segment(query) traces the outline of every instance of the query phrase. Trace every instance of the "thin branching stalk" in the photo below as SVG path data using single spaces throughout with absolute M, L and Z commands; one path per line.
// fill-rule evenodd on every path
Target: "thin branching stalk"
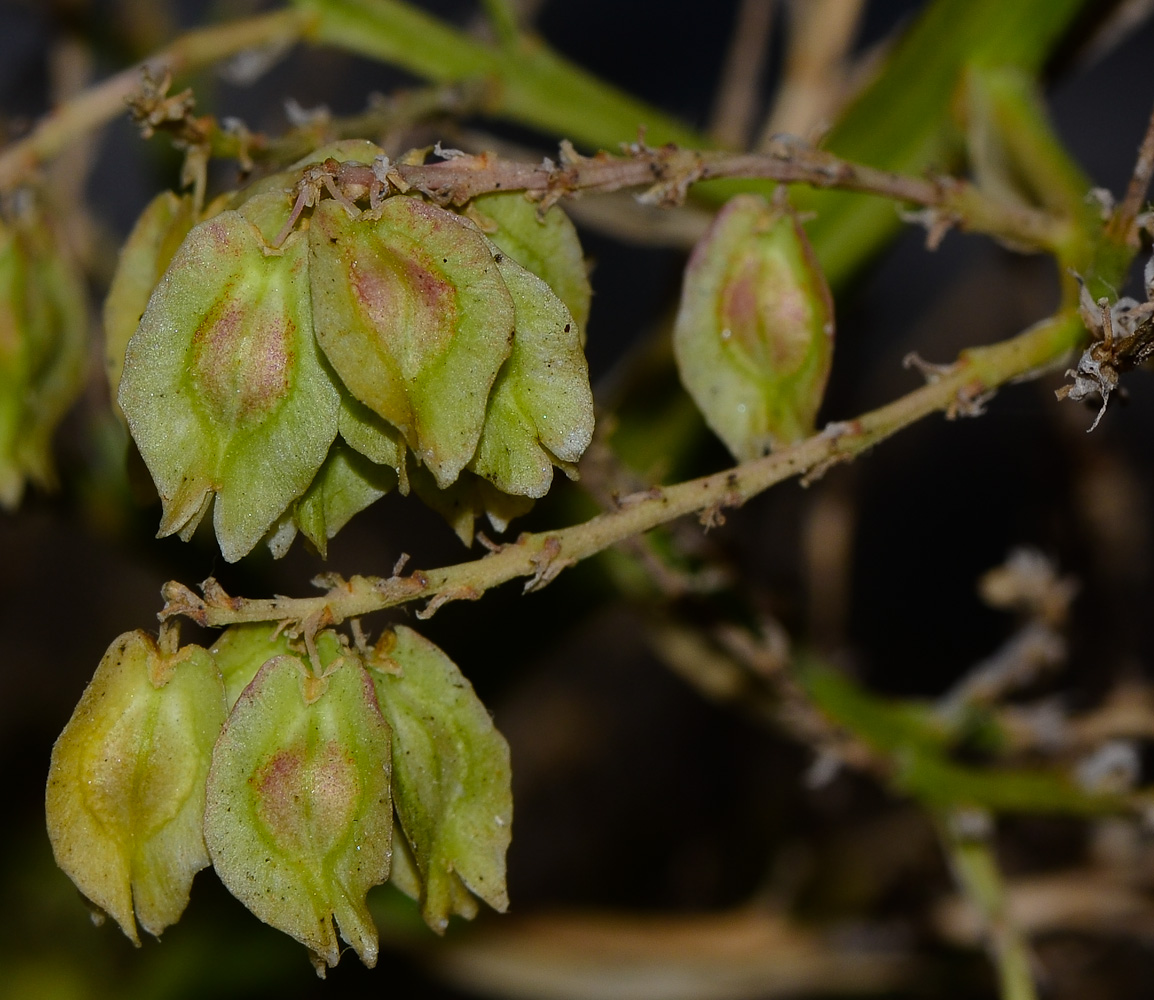
M 1071 222 L 1038 210 L 991 200 L 969 182 L 952 178 L 921 178 L 887 171 L 844 160 L 829 153 L 799 143 L 782 141 L 774 151 L 763 153 L 733 153 L 635 145 L 623 155 L 580 156 L 564 143 L 560 165 L 548 159 L 538 165 L 508 160 L 491 155 L 454 157 L 443 162 L 419 165 L 396 165 L 395 171 L 406 184 L 445 204 L 460 206 L 479 195 L 496 191 L 522 190 L 541 195 L 545 205 L 578 192 L 605 193 L 640 187 L 649 189 L 640 197 L 648 203 L 675 205 L 684 200 L 692 184 L 724 178 L 756 178 L 871 194 L 933 210 L 933 224 L 953 224 L 1033 247 L 1056 250 L 1069 238 Z M 349 180 L 369 184 L 373 175 L 369 167 L 349 164 Z
M 125 113 L 127 100 L 140 91 L 143 73 L 159 80 L 169 74 L 174 76 L 222 60 L 251 48 L 288 44 L 308 33 L 316 17 L 305 11 L 283 10 L 265 15 L 189 32 L 139 64 L 124 70 L 64 103 L 42 120 L 28 136 L 0 151 L 0 191 L 7 191 L 24 182 L 39 167 L 59 154 L 74 140 Z
M 292 621 L 313 629 L 412 601 L 426 600 L 425 617 L 450 600 L 477 599 L 487 590 L 517 578 L 527 577 L 526 591 L 544 586 L 566 568 L 617 543 L 685 515 L 701 512 L 706 523 L 717 523 L 724 508 L 738 506 L 777 483 L 797 475 L 812 478 L 851 458 L 933 412 L 945 411 L 947 416 L 976 415 L 991 393 L 1006 382 L 1024 377 L 1066 355 L 1085 334 L 1075 314 L 1061 313 L 1000 344 L 966 350 L 953 366 L 934 371 L 925 385 L 891 403 L 846 422 L 831 423 L 824 430 L 791 447 L 714 474 L 667 487 L 657 487 L 619 499 L 616 508 L 577 526 L 522 536 L 514 543 L 499 548 L 480 559 L 447 567 L 386 578 L 365 576 L 335 581 L 325 593 L 312 598 L 234 599 L 209 580 L 202 599 L 182 584 L 171 582 L 163 589 L 166 602 L 161 619 L 183 614 L 203 625 L 218 627 L 250 621 Z
M 1127 190 L 1111 219 L 1107 230 L 1108 236 L 1118 242 L 1137 247 L 1138 235 L 1135 223 L 1139 215 L 1154 172 L 1154 111 L 1152 111 Z
M 988 949 L 997 971 L 1001 1000 L 1038 1000 L 1028 943 L 1013 919 L 1004 882 L 991 842 L 990 819 L 984 812 L 960 811 L 942 818 L 939 823 L 940 836 L 959 887 L 978 913 L 984 926 Z

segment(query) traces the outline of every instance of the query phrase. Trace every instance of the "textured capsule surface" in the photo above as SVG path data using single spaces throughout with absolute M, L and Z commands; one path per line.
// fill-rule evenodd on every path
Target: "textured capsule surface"
M 772 206 L 756 195 L 741 195 L 730 200 L 694 250 L 687 267 L 680 306 L 674 329 L 674 347 L 680 378 L 710 426 L 738 460 L 746 460 L 800 440 L 812 432 L 828 378 L 833 348 L 833 308 L 829 290 L 796 217 L 786 207 Z
M 95 905 L 113 917 L 131 940 L 139 944 L 136 923 L 155 936 L 178 919 L 187 903 L 193 875 L 209 863 L 202 830 L 206 783 L 213 744 L 225 720 L 225 696 L 219 673 L 207 651 L 192 645 L 168 655 L 143 631 L 124 634 L 110 646 L 53 750 L 46 796 L 47 825 L 57 863 Z

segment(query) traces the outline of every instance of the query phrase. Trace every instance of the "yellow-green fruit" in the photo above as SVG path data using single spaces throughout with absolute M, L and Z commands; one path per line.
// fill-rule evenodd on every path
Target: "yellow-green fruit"
M 522 192 L 482 195 L 472 200 L 468 213 L 500 250 L 546 283 L 564 303 L 576 325 L 579 342 L 583 346 L 592 293 L 582 249 L 576 230 L 568 216 L 557 206 L 551 207 L 543 216 L 539 215 L 537 203 L 528 200 Z
M 46 798 L 47 826 L 57 863 L 94 904 L 117 920 L 127 936 L 139 945 L 136 922 L 155 936 L 177 920 L 185 908 L 194 874 L 210 862 L 202 833 L 206 783 L 213 745 L 225 720 L 225 696 L 220 676 L 207 650 L 189 645 L 172 654 L 161 651 L 150 635 L 137 631 L 120 636 L 108 650 L 53 749 Z
M 296 656 L 279 656 L 265 663 L 238 699 L 214 750 L 205 817 L 205 838 L 220 879 L 255 915 L 309 947 L 319 973 L 338 962 L 340 951 L 334 919 L 341 936 L 370 967 L 377 961 L 377 933 L 364 899 L 368 889 L 388 879 L 391 852 L 390 733 L 378 707 L 371 681 L 355 655 L 339 648 L 333 635 L 318 637 L 318 657 L 328 665 L 322 678 L 313 675 Z
M 514 304 L 514 345 L 492 388 L 480 441 L 468 468 L 505 493 L 540 499 L 550 490 L 554 464 L 576 478 L 576 464 L 591 441 L 594 427 L 594 409 L 587 364 L 573 317 L 565 305 L 544 281 L 497 249 L 493 255 Z
M 54 487 L 56 479 L 51 452 L 51 436 L 83 387 L 88 325 L 86 294 L 80 277 L 47 218 L 30 205 L 8 224 L 0 223 L 0 506 L 12 510 L 19 504 L 27 480 L 45 489 Z
M 106 372 L 114 405 L 119 389 L 126 348 L 147 308 L 149 299 L 180 245 L 198 219 L 191 195 L 179 196 L 168 190 L 155 197 L 137 220 L 122 249 L 103 309 Z M 219 198 L 202 217 L 209 217 L 217 213 L 222 206 Z
M 292 233 L 273 254 L 256 226 L 232 209 L 194 227 L 176 253 L 127 348 L 119 400 L 133 436 L 157 486 L 164 507 L 159 535 L 191 531 L 215 498 L 214 525 L 223 556 L 232 562 L 249 552 L 312 481 L 336 435 L 340 398 L 314 342 L 308 280 L 308 247 L 304 234 Z
M 474 225 L 452 213 L 412 197 L 392 197 L 369 217 L 354 218 L 338 200 L 321 201 L 309 223 L 310 276 L 316 335 L 326 357 L 353 397 L 395 428 L 443 488 L 451 484 L 472 457 L 480 436 L 490 389 L 512 346 L 515 307 L 485 238 Z
M 831 294 L 798 220 L 787 208 L 770 205 L 756 195 L 740 195 L 730 200 L 694 250 L 687 267 L 673 341 L 680 378 L 710 426 L 738 460 L 748 460 L 812 434 L 832 360 L 834 322 Z
M 430 928 L 443 933 L 452 913 L 471 918 L 477 910 L 474 894 L 502 913 L 508 906 L 505 857 L 511 838 L 512 802 L 509 748 L 467 680 L 443 651 L 411 629 L 401 626 L 383 636 L 369 661 L 380 704 L 393 732 L 394 801 L 414 863 L 401 873 L 397 885 L 410 894 L 419 883 L 422 913 Z

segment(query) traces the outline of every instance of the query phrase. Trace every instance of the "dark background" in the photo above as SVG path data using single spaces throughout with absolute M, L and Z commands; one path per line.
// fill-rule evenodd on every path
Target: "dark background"
M 1012 622 L 979 603 L 973 583 L 1016 545 L 1035 545 L 1083 582 L 1072 629 L 1072 660 L 1053 687 L 1070 706 L 1089 704 L 1119 675 L 1145 672 L 1151 658 L 1150 461 L 1154 406 L 1146 373 L 1130 376 L 1131 397 L 1087 437 L 1091 412 L 1052 400 L 1058 376 L 1002 391 L 981 421 L 929 418 L 807 490 L 787 482 L 735 514 L 710 538 L 747 576 L 799 641 L 821 642 L 873 689 L 899 694 L 936 695 L 1008 635 Z M 840 851 L 839 826 L 867 832 L 899 806 L 868 780 L 847 776 L 814 793 L 800 783 L 811 754 L 734 709 L 710 703 L 661 665 L 644 641 L 635 609 L 610 602 L 602 570 L 589 565 L 528 598 L 509 586 L 474 604 L 451 604 L 420 629 L 463 666 L 513 746 L 517 819 L 509 888 L 516 914 L 567 906 L 689 911 L 735 906 L 778 885 L 782 857 L 799 846 L 823 858 Z M 372 990 L 450 997 L 407 947 L 385 955 L 374 973 L 348 957 L 321 987 L 299 947 L 244 913 L 207 871 L 198 878 L 183 922 L 136 954 L 114 926 L 92 929 L 67 878 L 54 868 L 43 827 L 42 792 L 49 751 L 104 649 L 119 632 L 152 626 L 165 579 L 193 583 L 215 573 L 233 594 L 302 593 L 318 570 L 386 573 L 403 549 L 419 567 L 466 557 L 450 530 L 417 504 L 392 495 L 356 519 L 332 544 L 327 566 L 297 545 L 280 564 L 262 555 L 227 567 L 206 541 L 153 540 L 158 507 L 126 507 L 106 483 L 111 436 L 96 423 L 107 390 L 96 384 L 61 433 L 62 494 L 29 496 L 18 515 L 0 515 L 0 749 L 8 807 L 0 838 L 3 952 L 69 996 L 331 995 Z M 899 365 L 908 350 L 944 363 L 967 345 L 1000 340 L 1050 312 L 1057 288 L 1051 265 L 955 233 L 932 255 L 911 228 L 840 298 L 834 371 L 822 418 L 847 418 L 915 388 L 918 377 Z M 591 71 L 704 127 L 733 20 L 734 3 L 546 2 L 537 25 L 547 41 Z M 1148 22 L 1100 61 L 1085 66 L 1073 37 L 1049 71 L 1049 97 L 1057 130 L 1097 185 L 1122 191 L 1154 96 L 1154 26 Z M 0 6 L 0 105 L 13 135 L 46 109 L 48 50 L 68 33 L 96 41 L 98 77 L 140 57 L 118 3 L 1 1 Z M 642 249 L 583 232 L 594 266 L 590 350 L 595 380 L 606 376 L 631 346 L 668 320 L 685 258 L 678 251 Z M 241 117 L 257 130 L 283 128 L 282 97 L 351 114 L 368 94 L 413 82 L 388 68 L 322 50 L 299 50 L 248 89 L 207 81 L 197 90 L 204 110 Z M 103 132 L 88 184 L 89 208 L 107 240 L 122 238 L 152 193 L 174 180 L 177 161 L 161 141 L 145 144 L 125 121 Z M 828 495 L 854 511 L 850 602 L 836 635 L 807 635 L 819 595 L 806 593 L 799 539 L 814 503 Z M 1104 996 L 1139 996 L 1154 967 L 1148 949 L 1108 937 L 1094 941 L 1085 964 Z M 910 849 L 910 876 L 875 904 L 875 915 L 906 921 L 949 881 L 931 846 Z M 939 966 L 919 991 L 940 996 L 992 996 L 980 957 L 937 953 Z M 1080 836 L 1066 824 L 1040 823 L 1018 835 L 1025 857 L 1061 856 Z M 808 872 L 798 899 L 825 918 L 841 918 L 853 907 L 821 871 Z M 870 2 L 859 45 L 877 42 L 920 3 Z M 186 2 L 177 7 L 182 25 L 256 6 Z M 525 521 L 527 530 L 570 517 L 564 495 Z M 426 4 L 459 24 L 476 15 L 471 3 Z M 728 464 L 721 447 L 705 444 L 696 460 L 702 472 Z M 765 91 L 772 91 L 782 39 L 777 31 Z M 524 131 L 483 123 L 508 139 L 533 141 Z

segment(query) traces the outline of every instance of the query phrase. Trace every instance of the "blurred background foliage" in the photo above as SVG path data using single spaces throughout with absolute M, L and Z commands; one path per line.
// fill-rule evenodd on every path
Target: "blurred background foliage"
M 1023 761 L 1110 766 L 1113 746 L 1124 787 L 1149 785 L 1154 716 L 1149 438 L 1154 410 L 1144 375 L 1088 438 L 1089 411 L 1053 402 L 1054 377 L 1002 391 L 982 419 L 945 424 L 934 417 L 807 487 L 785 482 L 705 534 L 693 523 L 577 567 L 529 598 L 509 587 L 446 608 L 422 627 L 469 675 L 513 748 L 516 824 L 509 864 L 512 916 L 486 915 L 437 941 L 390 886 L 372 895 L 386 953 L 374 972 L 347 960 L 319 984 L 299 946 L 255 920 L 205 871 L 183 921 L 137 953 L 113 925 L 94 929 L 75 890 L 53 863 L 43 826 L 43 784 L 51 746 L 110 639 L 154 620 L 161 583 L 217 576 L 231 594 L 303 593 L 322 563 L 299 545 L 278 563 L 264 553 L 228 567 L 209 538 L 153 540 L 158 506 L 107 405 L 95 318 L 120 242 L 153 192 L 176 184 L 181 160 L 165 141 L 143 142 L 126 117 L 75 146 L 50 175 L 93 294 L 93 379 L 57 438 L 62 492 L 29 495 L 18 513 L 0 517 L 0 662 L 6 687 L 0 710 L 8 820 L 0 831 L 0 995 L 35 998 L 399 995 L 564 997 L 995 996 L 999 986 L 981 950 L 982 921 L 961 899 L 940 845 L 955 843 L 954 868 L 965 868 L 964 821 L 924 807 L 950 767 L 976 773 L 1008 745 Z M 838 340 L 822 419 L 844 419 L 912 390 L 920 378 L 900 365 L 908 351 L 944 363 L 965 347 L 1004 339 L 1053 310 L 1059 280 L 1052 262 L 953 233 L 931 254 L 918 227 L 899 228 L 891 205 L 865 219 L 802 194 L 837 290 Z M 1020 925 L 1031 937 L 1045 997 L 1144 997 L 1154 968 L 1154 860 L 1150 832 L 1132 809 L 1086 818 L 1076 801 L 1004 788 L 1042 805 L 1007 810 L 990 833 Z M 754 140 L 784 85 L 803 77 L 785 3 L 528 2 L 533 28 L 561 55 L 700 132 Z M 616 452 L 641 480 L 672 481 L 730 464 L 674 381 L 667 338 L 686 252 L 711 202 L 703 200 L 662 221 L 587 200 L 573 210 L 594 271 L 587 353 Z M 1044 85 L 1055 129 L 1092 183 L 1122 192 L 1152 97 L 1150 3 L 1015 4 L 974 3 Z M 185 29 L 267 9 L 255 0 L 1 0 L 0 5 L 0 129 L 13 140 L 62 98 L 157 49 Z M 309 108 L 359 114 L 368 96 L 423 86 L 405 71 L 328 47 L 297 46 L 250 84 L 207 71 L 191 77 L 200 109 L 276 135 Z M 957 166 L 949 143 L 908 151 L 889 138 L 934 132 L 962 64 L 995 36 L 964 37 L 947 18 L 892 87 L 829 137 L 838 152 L 912 171 Z M 423 568 L 467 557 L 453 533 L 423 506 L 390 494 L 332 540 L 325 571 L 386 573 L 404 550 Z M 992 713 L 940 726 L 942 699 L 998 649 L 1041 623 L 1059 644 L 1052 660 Z M 899 33 L 968 5 L 874 0 L 865 4 L 806 1 L 832 18 L 814 37 L 845 35 L 846 66 L 877 73 Z M 774 647 L 724 642 L 734 623 L 769 622 L 815 662 L 794 675 L 800 705 L 817 700 L 857 737 L 862 760 L 781 717 L 793 689 L 767 683 Z M 462 115 L 430 115 L 387 134 L 389 152 L 428 143 L 551 152 L 559 136 L 473 113 L 466 92 Z M 1056 618 L 1035 604 L 981 597 L 977 581 L 1024 546 L 1010 570 L 1074 599 Z M 563 484 L 517 527 L 532 531 L 575 521 L 595 509 L 580 487 Z M 427 0 L 424 9 L 483 40 L 493 31 L 474 2 Z M 735 65 L 753 81 L 751 113 L 717 110 Z M 930 745 L 916 760 L 939 771 L 892 770 L 901 753 Z M 233 185 L 236 166 L 213 164 L 214 187 Z M 614 483 L 587 473 L 593 493 Z

